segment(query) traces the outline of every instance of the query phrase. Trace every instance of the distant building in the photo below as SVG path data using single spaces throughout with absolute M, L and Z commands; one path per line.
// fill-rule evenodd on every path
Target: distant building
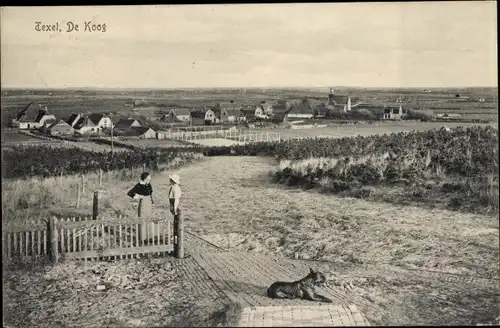
M 259 105 L 261 108 L 264 115 L 271 116 L 273 113 L 273 105 L 275 104 L 270 103 L 263 101 L 265 102 L 261 102 Z
M 60 135 L 70 135 L 74 134 L 74 128 L 66 122 L 64 120 L 60 120 L 55 122 L 48 126 L 47 131 L 48 134 L 53 135 L 59 136 Z
M 304 97 L 288 114 L 288 118 L 303 118 L 308 119 L 313 117 L 314 115 L 314 111 L 312 106 L 307 97 Z
M 384 108 L 383 117 L 381 117 L 385 120 L 399 120 L 403 119 L 406 115 L 406 111 L 404 111 L 401 105 L 399 106 L 385 106 Z
M 88 116 L 83 116 L 85 117 L 80 117 L 78 121 L 75 123 L 73 127 L 75 131 L 75 133 L 83 135 L 88 134 L 96 134 L 100 132 L 100 130 L 98 126 L 92 122 Z
M 108 129 L 112 128 L 112 121 L 110 117 L 102 113 L 93 113 L 88 116 L 88 117 L 98 128 L 101 132 L 104 129 Z
M 141 123 L 138 120 L 129 118 L 128 119 L 120 118 L 116 123 L 114 127 L 115 129 L 119 129 L 123 130 L 124 129 L 129 129 L 133 127 L 142 127 Z
M 348 112 L 351 111 L 351 98 L 350 96 L 342 95 L 335 95 L 333 89 L 330 89 L 330 92 L 328 98 L 327 106 L 333 106 L 334 109 L 341 110 L 344 112 Z
M 264 115 L 263 111 L 261 106 L 251 105 L 246 105 L 241 108 L 240 113 L 241 111 L 241 115 L 246 121 L 253 120 L 259 118 L 265 118 Z
M 316 117 L 327 117 L 334 114 L 339 113 L 343 113 L 348 112 L 352 110 L 351 101 L 351 97 L 346 95 L 336 95 L 331 88 L 328 96 L 328 100 L 324 103 L 316 105 L 313 109 L 313 115 Z
M 161 118 L 161 121 L 172 124 L 177 123 L 189 122 L 191 118 L 190 113 L 190 109 L 186 108 L 178 108 L 176 109 L 172 109 L 165 115 Z
M 11 126 L 15 128 L 22 129 L 36 129 L 42 127 L 51 121 L 57 120 L 54 115 L 49 115 L 48 112 L 47 107 L 43 107 L 39 104 L 35 104 L 34 102 L 30 102 L 23 110 L 19 112 L 15 119 L 11 120 Z
M 235 122 L 240 115 L 240 111 L 243 106 L 241 103 L 238 103 L 233 100 L 227 102 L 222 102 L 218 103 L 210 109 L 214 112 L 216 119 L 216 123 L 220 123 Z
M 217 121 L 216 115 L 213 110 L 206 108 L 194 108 L 191 112 L 191 124 L 194 125 L 211 125 L 216 123 Z

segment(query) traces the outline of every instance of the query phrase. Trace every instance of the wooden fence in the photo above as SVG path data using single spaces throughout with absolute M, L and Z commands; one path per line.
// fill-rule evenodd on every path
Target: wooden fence
M 3 231 L 3 259 L 9 261 L 31 261 L 49 259 L 55 263 L 62 259 L 73 259 L 96 260 L 105 258 L 118 259 L 138 257 L 147 254 L 164 254 L 174 251 L 176 258 L 183 258 L 184 254 L 183 235 L 183 221 L 180 214 L 172 219 L 158 218 L 134 218 L 100 219 L 94 220 L 88 217 L 80 218 L 65 218 L 59 219 L 55 217 L 36 221 L 32 220 L 19 224 L 4 224 Z
M 207 139 L 220 138 L 232 140 L 242 142 L 265 142 L 280 141 L 280 132 L 243 132 L 243 133 L 239 130 L 213 130 L 215 131 L 191 132 L 169 132 L 165 133 L 164 138 L 169 139 L 186 141 L 190 141 Z
M 281 139 L 281 134 L 278 132 L 248 132 L 250 133 L 246 133 L 240 134 L 236 136 L 228 136 L 227 139 L 228 139 L 240 142 L 279 142 Z

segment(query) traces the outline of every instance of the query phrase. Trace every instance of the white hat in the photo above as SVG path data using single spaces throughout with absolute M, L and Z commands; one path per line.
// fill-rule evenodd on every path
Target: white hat
M 171 174 L 173 175 L 169 175 L 169 178 L 177 184 L 181 183 L 180 182 L 180 178 L 179 175 L 175 174 Z

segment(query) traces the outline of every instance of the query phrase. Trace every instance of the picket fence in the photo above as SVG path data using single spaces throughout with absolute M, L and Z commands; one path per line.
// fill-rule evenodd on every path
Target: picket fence
M 176 257 L 183 258 L 184 254 L 183 237 L 183 221 L 180 215 L 172 219 L 160 218 L 125 218 L 107 219 L 99 218 L 95 220 L 91 217 L 75 218 L 53 218 L 38 220 L 29 220 L 20 224 L 4 224 L 3 231 L 3 259 L 9 261 L 32 261 L 49 259 L 53 262 L 64 260 L 82 259 L 87 260 L 135 258 L 148 254 L 154 254 L 161 255 L 174 251 Z
M 212 131 L 189 132 L 167 132 L 162 135 L 158 135 L 158 139 L 166 139 L 188 141 L 207 139 L 220 138 L 232 140 L 242 142 L 267 142 L 280 141 L 280 133 L 274 132 L 242 132 L 239 130 L 210 130 Z

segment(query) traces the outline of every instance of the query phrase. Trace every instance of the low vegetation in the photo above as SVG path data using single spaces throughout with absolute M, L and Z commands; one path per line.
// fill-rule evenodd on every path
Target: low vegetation
M 277 142 L 253 143 L 242 145 L 225 146 L 147 147 L 140 147 L 123 144 L 132 151 L 119 153 L 102 152 L 98 153 L 79 149 L 49 148 L 30 146 L 12 147 L 4 150 L 3 178 L 54 177 L 61 174 L 94 173 L 100 168 L 104 171 L 123 170 L 146 167 L 152 170 L 159 170 L 160 166 L 182 158 L 188 161 L 192 158 L 203 156 L 245 155 L 274 157 L 281 163 L 273 174 L 274 181 L 292 186 L 318 187 L 345 196 L 377 199 L 405 204 L 417 203 L 445 207 L 449 209 L 488 213 L 498 213 L 498 130 L 489 126 L 433 130 L 418 132 L 405 132 L 388 135 L 361 136 L 348 138 L 309 138 Z
M 113 154 L 110 152 L 95 152 L 78 148 L 63 148 L 32 146 L 13 146 L 3 150 L 3 163 L 2 172 L 3 178 L 52 177 L 62 175 L 77 174 L 95 173 L 99 168 L 104 171 L 121 170 L 127 170 L 144 166 L 157 171 L 162 164 L 168 164 L 178 158 L 193 158 L 196 153 L 173 147 L 167 150 L 143 149 L 137 151 L 136 147 L 123 144 L 123 146 L 128 146 L 135 151 L 125 152 L 121 152 Z
M 416 133 L 401 133 L 389 135 L 346 139 L 304 139 L 294 143 L 277 154 L 281 164 L 273 174 L 274 181 L 289 185 L 302 185 L 310 188 L 321 187 L 329 191 L 343 195 L 360 198 L 381 198 L 385 200 L 408 204 L 412 202 L 446 206 L 447 208 L 486 213 L 498 213 L 499 186 L 498 181 L 498 130 L 488 127 L 476 127 L 472 128 L 459 128 L 449 131 L 445 129 Z

